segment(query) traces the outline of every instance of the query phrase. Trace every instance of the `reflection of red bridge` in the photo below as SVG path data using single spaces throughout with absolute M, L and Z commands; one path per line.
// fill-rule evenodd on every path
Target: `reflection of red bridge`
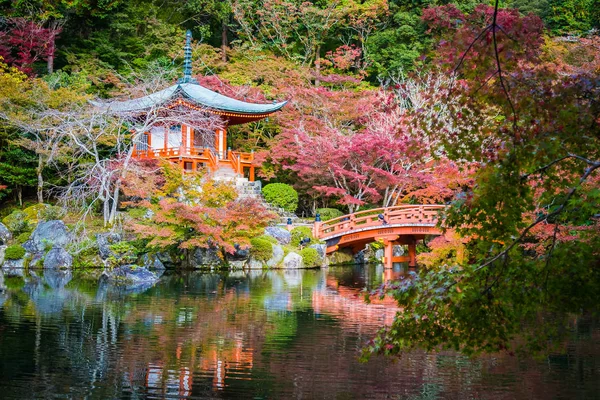
M 323 222 L 315 222 L 313 229 L 313 234 L 316 238 L 326 241 L 328 254 L 332 253 L 341 248 L 350 248 L 355 253 L 363 249 L 365 245 L 371 242 L 382 240 L 385 246 L 385 253 L 384 263 L 387 268 L 391 268 L 394 262 L 408 262 L 410 266 L 416 266 L 416 242 L 428 235 L 442 235 L 442 231 L 437 226 L 438 212 L 444 209 L 444 205 L 403 205 L 400 206 L 368 210 L 336 218 Z M 393 257 L 393 245 L 408 245 L 408 256 Z M 383 215 L 385 224 L 379 218 L 379 214 Z

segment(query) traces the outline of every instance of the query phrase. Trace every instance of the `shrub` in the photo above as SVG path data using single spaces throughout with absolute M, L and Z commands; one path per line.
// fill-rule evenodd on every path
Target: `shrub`
M 269 241 L 261 237 L 260 237 L 250 239 L 251 246 L 250 253 L 253 258 L 260 261 L 266 261 L 270 259 L 273 255 L 272 243 Z
M 18 244 L 22 244 L 29 240 L 31 236 L 31 233 L 29 232 L 24 232 L 20 234 L 15 238 L 15 239 Z
M 303 260 L 304 266 L 309 267 L 311 267 L 320 266 L 320 265 L 322 261 L 317 250 L 313 248 L 307 247 L 300 251 L 300 255 L 301 255 Z
M 322 221 L 326 221 L 335 218 L 343 216 L 344 214 L 343 212 L 337 209 L 331 208 L 321 208 L 316 210 L 316 213 L 320 214 L 321 218 Z
M 266 235 L 267 234 L 257 237 L 260 239 L 266 240 L 273 244 L 279 244 L 279 243 L 276 238 L 272 237 L 274 236 Z
M 273 183 L 265 186 L 262 191 L 266 201 L 274 206 L 282 208 L 286 211 L 290 212 L 294 212 L 298 205 L 298 194 L 292 186 L 281 183 Z
M 5 253 L 5 258 L 9 260 L 17 260 L 23 258 L 26 252 L 24 248 L 20 245 L 11 245 L 6 248 Z
M 27 214 L 20 210 L 16 210 L 7 216 L 2 220 L 3 224 L 11 231 L 16 234 L 17 234 L 31 230 L 31 228 Z
M 49 221 L 54 220 L 58 220 L 64 217 L 67 211 L 61 207 L 48 205 L 41 209 L 38 214 L 40 220 Z
M 291 230 L 291 242 L 290 244 L 295 247 L 299 246 L 301 240 L 305 238 L 310 238 L 312 242 L 314 239 L 312 235 L 312 229 L 308 227 L 304 226 L 299 226 Z

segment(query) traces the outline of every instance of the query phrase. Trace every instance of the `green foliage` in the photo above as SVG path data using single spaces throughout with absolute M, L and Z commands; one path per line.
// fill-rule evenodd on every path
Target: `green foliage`
M 258 237 L 259 239 L 266 240 L 273 244 L 277 244 L 279 243 L 276 238 L 272 237 L 274 236 L 266 235 L 262 235 Z
M 20 259 L 24 257 L 26 252 L 24 248 L 20 245 L 16 244 L 14 245 L 8 246 L 5 251 L 5 258 L 9 260 L 16 260 Z
M 13 233 L 18 234 L 32 230 L 29 222 L 27 214 L 20 210 L 16 210 L 7 216 L 2 220 L 3 224 Z
M 12 277 L 5 277 L 4 282 L 5 285 L 7 289 L 15 290 L 19 290 L 23 288 L 25 284 L 25 282 L 24 278 L 20 277 L 16 277 L 10 276 Z
M 251 246 L 250 252 L 251 256 L 257 260 L 265 262 L 270 259 L 273 255 L 272 243 L 266 239 L 261 237 L 253 238 L 250 240 Z
M 107 260 L 112 267 L 134 263 L 136 261 L 138 254 L 137 255 L 138 250 L 132 243 L 123 241 L 124 242 L 120 242 L 112 244 L 109 247 L 111 251 L 114 255 L 111 255 Z
M 313 248 L 307 247 L 300 251 L 300 255 L 302 256 L 303 262 L 305 267 L 316 267 L 321 265 L 322 261 L 317 250 Z
M 297 209 L 298 203 L 298 193 L 292 186 L 281 183 L 271 183 L 262 188 L 262 192 L 267 202 L 277 207 L 283 208 L 286 211 L 293 212 Z
M 63 207 L 55 206 L 48 205 L 41 209 L 38 215 L 40 220 L 46 221 L 55 220 L 59 220 L 66 215 L 66 211 Z
M 312 229 L 308 227 L 304 226 L 299 226 L 292 229 L 291 234 L 291 240 L 290 245 L 294 247 L 298 247 L 302 239 L 307 238 L 311 239 L 311 242 L 314 241 L 314 237 L 312 235 Z
M 343 212 L 337 209 L 331 208 L 320 208 L 316 210 L 316 213 L 320 214 L 322 222 L 323 221 L 327 221 L 331 219 L 343 216 L 344 214 Z
M 29 240 L 31 236 L 31 232 L 27 231 L 19 234 L 15 239 L 16 243 L 18 244 L 22 244 Z

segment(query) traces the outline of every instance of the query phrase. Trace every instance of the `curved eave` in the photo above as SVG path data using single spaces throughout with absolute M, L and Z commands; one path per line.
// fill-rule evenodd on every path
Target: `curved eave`
M 264 104 L 250 103 L 228 97 L 203 87 L 194 83 L 183 83 L 174 85 L 153 94 L 136 99 L 124 101 L 115 101 L 108 103 L 94 103 L 95 105 L 108 111 L 119 112 L 141 112 L 155 107 L 159 107 L 165 105 L 169 107 L 175 104 L 184 104 L 200 110 L 205 109 L 224 116 L 240 118 L 246 117 L 252 119 L 262 118 L 281 109 L 288 101 L 269 104 Z

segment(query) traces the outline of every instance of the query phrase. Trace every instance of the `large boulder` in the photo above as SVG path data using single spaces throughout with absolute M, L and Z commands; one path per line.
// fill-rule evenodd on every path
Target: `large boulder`
M 248 269 L 253 270 L 259 270 L 263 268 L 264 264 L 262 261 L 258 260 L 255 259 L 251 257 L 247 262 L 246 266 L 247 266 Z
M 296 269 L 303 268 L 303 263 L 302 256 L 294 252 L 291 252 L 284 258 L 283 263 L 283 268 L 288 269 Z
M 70 269 L 73 263 L 73 259 L 71 255 L 62 247 L 55 245 L 46 255 L 44 259 L 43 265 L 44 269 Z
M 40 222 L 31 235 L 30 239 L 22 245 L 30 253 L 44 253 L 47 248 L 57 245 L 64 248 L 71 241 L 71 237 L 66 226 L 62 220 L 51 220 L 50 221 Z
M 241 249 L 239 245 L 235 245 L 235 251 L 233 254 L 229 254 L 229 252 L 226 256 L 227 260 L 231 263 L 231 261 L 245 261 L 249 258 L 250 254 L 250 253 L 249 249 Z
M 5 258 L 5 253 L 7 246 L 0 246 L 0 267 L 3 263 Z
M 24 262 L 23 258 L 18 260 L 6 260 L 2 265 L 2 269 L 4 272 L 5 276 L 13 276 L 24 277 Z
M 282 261 L 283 261 L 284 257 L 284 251 L 282 246 L 281 245 L 273 244 L 272 247 L 272 255 L 271 257 L 266 263 L 268 267 L 273 268 L 279 266 Z
M 150 254 L 146 253 L 141 256 L 139 261 L 142 266 L 150 270 L 164 271 L 166 268 L 162 261 L 159 258 L 156 254 Z
M 100 256 L 102 260 L 105 260 L 112 256 L 112 257 L 116 257 L 114 253 L 110 248 L 111 245 L 117 243 L 121 241 L 121 235 L 117 233 L 109 232 L 105 233 L 101 233 L 96 235 L 96 240 L 98 247 L 98 251 Z
M 327 246 L 324 244 L 313 244 L 308 247 L 315 249 L 319 255 L 320 259 L 324 259 L 326 254 L 326 250 Z
M 159 276 L 146 268 L 133 265 L 126 265 L 122 266 L 119 266 L 109 271 L 105 271 L 100 279 L 106 281 L 114 285 L 130 288 L 146 287 L 154 284 L 159 280 Z
M 291 241 L 291 233 L 286 229 L 280 227 L 272 226 L 273 227 L 269 227 L 265 228 L 265 233 L 266 235 L 274 237 L 280 244 L 285 245 L 289 244 Z
M 190 267 L 195 268 L 205 266 L 217 266 L 223 264 L 223 260 L 219 257 L 218 253 L 218 249 L 214 248 L 205 248 L 199 247 L 195 248 L 191 254 L 189 262 L 190 263 Z
M 340 264 L 354 264 L 355 260 L 353 254 L 351 250 L 346 248 L 343 248 L 327 256 L 329 263 L 333 265 Z
M 0 223 L 0 245 L 6 245 L 11 238 L 12 238 L 12 234 L 10 231 L 4 224 Z

